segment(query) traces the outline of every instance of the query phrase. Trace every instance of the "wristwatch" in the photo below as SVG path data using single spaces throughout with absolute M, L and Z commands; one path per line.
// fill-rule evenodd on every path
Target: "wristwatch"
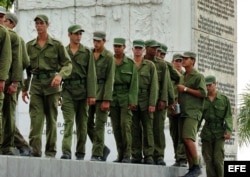
M 184 92 L 187 92 L 187 87 L 185 87 L 184 90 Z

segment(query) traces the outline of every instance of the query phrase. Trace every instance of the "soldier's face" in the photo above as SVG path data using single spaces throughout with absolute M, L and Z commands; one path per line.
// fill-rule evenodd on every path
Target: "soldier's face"
M 116 55 L 120 55 L 124 53 L 125 46 L 123 45 L 116 45 L 112 46 L 114 47 L 114 52 Z
M 103 49 L 104 48 L 105 40 L 93 40 L 94 46 L 95 49 L 98 50 Z
M 216 89 L 216 83 L 214 82 L 210 84 L 206 84 L 206 86 L 208 93 L 211 93 L 215 91 Z
M 174 68 L 178 70 L 181 70 L 182 68 L 182 59 L 176 59 L 175 61 L 174 59 L 172 63 Z
M 194 66 L 195 60 L 191 58 L 187 57 L 184 57 L 182 61 L 182 66 L 185 67 Z
M 134 56 L 138 57 L 141 56 L 142 56 L 145 50 L 145 48 L 139 47 L 135 47 L 132 49 Z
M 36 29 L 39 35 L 39 33 L 47 33 L 47 29 L 49 25 L 49 24 L 39 19 L 36 19 L 35 24 Z
M 81 40 L 82 36 L 82 32 L 80 31 L 79 31 L 75 33 L 69 33 L 70 42 L 75 44 L 79 44 Z
M 0 24 L 2 24 L 3 26 L 5 18 L 5 14 L 0 13 Z
M 3 21 L 4 26 L 9 27 L 7 28 L 13 29 L 14 27 L 14 25 L 9 19 L 5 18 L 4 23 Z

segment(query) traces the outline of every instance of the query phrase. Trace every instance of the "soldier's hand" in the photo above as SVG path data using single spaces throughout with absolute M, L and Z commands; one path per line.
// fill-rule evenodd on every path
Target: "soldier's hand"
M 0 92 L 4 92 L 5 82 L 6 81 L 1 80 L 0 83 Z
M 54 87 L 59 87 L 61 83 L 62 77 L 61 76 L 57 74 L 53 79 L 51 83 L 51 86 Z
M 166 109 L 166 102 L 163 101 L 159 101 L 158 104 L 158 110 L 162 110 Z
M 62 97 L 59 97 L 58 102 L 58 106 L 62 106 Z
M 155 106 L 149 106 L 148 108 L 148 112 L 151 113 L 155 112 Z
M 22 94 L 22 99 L 27 105 L 28 101 L 26 100 L 26 96 L 28 100 L 29 98 L 29 96 L 27 91 L 23 91 Z
M 186 86 L 180 84 L 178 85 L 177 86 L 177 90 L 180 92 L 184 92 L 184 89 Z
M 226 133 L 224 135 L 224 139 L 226 140 L 230 139 L 231 135 L 232 134 Z
M 108 111 L 110 108 L 110 101 L 102 101 L 101 106 L 101 111 Z
M 131 104 L 131 105 L 128 106 L 128 109 L 131 110 L 136 110 L 136 105 Z
M 87 102 L 89 106 L 94 105 L 96 100 L 95 98 L 91 97 L 89 98 L 87 98 Z
M 168 106 L 168 108 L 171 112 L 172 115 L 175 115 L 175 111 L 174 104 L 172 104 Z
M 7 93 L 11 95 L 17 92 L 18 84 L 19 83 L 14 83 L 10 84 L 8 88 Z

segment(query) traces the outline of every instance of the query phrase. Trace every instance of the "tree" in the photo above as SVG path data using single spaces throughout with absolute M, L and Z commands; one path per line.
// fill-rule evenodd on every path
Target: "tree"
M 2 6 L 6 8 L 6 9 L 10 9 L 14 3 L 15 0 L 0 0 L 0 6 Z
M 250 84 L 247 84 L 245 93 L 241 94 L 241 100 L 240 104 L 239 113 L 237 121 L 238 127 L 239 144 L 240 146 L 244 144 L 248 145 L 250 142 Z

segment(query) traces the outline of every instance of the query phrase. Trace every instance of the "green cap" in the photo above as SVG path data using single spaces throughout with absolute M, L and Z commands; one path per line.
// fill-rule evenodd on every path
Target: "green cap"
M 84 32 L 84 31 L 80 25 L 73 25 L 69 27 L 68 30 L 69 33 L 75 33 L 79 31 Z
M 49 20 L 47 16 L 43 14 L 38 14 L 40 15 L 37 15 L 34 19 L 35 22 L 38 18 L 39 19 L 44 22 L 48 22 L 48 20 Z
M 93 33 L 93 39 L 96 40 L 102 40 L 106 38 L 106 33 L 102 31 L 97 31 Z
M 8 12 L 5 14 L 6 19 L 7 19 L 16 24 L 18 23 L 18 19 L 16 15 L 16 14 Z
M 178 60 L 182 60 L 183 59 L 181 54 L 177 53 L 178 54 L 174 54 L 172 59 L 173 61 Z
M 114 38 L 113 46 L 114 45 L 125 45 L 125 39 L 123 38 Z
M 166 55 L 168 47 L 164 44 L 161 44 L 160 49 L 161 49 L 161 53 L 165 53 Z
M 211 84 L 216 82 L 216 80 L 215 76 L 210 75 L 210 76 L 205 77 L 205 79 L 206 85 Z
M 157 41 L 153 40 L 149 40 L 145 41 L 145 46 L 148 47 L 159 47 L 160 45 Z
M 0 14 L 6 14 L 6 8 L 5 8 L 1 6 L 0 7 Z
M 143 40 L 137 39 L 139 40 L 134 40 L 133 43 L 133 47 L 143 47 L 141 48 L 145 47 L 145 42 Z
M 185 53 L 181 56 L 184 58 L 191 58 L 196 59 L 196 54 L 193 52 L 187 51 L 189 52 L 183 52 Z

